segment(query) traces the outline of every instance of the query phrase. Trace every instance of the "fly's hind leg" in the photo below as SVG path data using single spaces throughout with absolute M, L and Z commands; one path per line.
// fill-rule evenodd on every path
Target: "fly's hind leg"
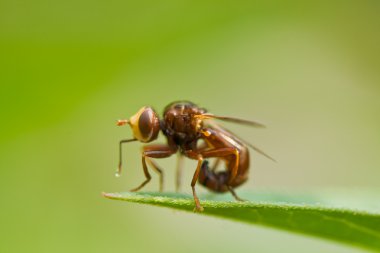
M 223 148 L 205 151 L 201 153 L 204 158 L 211 157 L 217 157 L 217 160 L 212 169 L 214 172 L 216 168 L 221 157 L 230 155 L 234 155 L 235 157 L 235 163 L 233 168 L 230 173 L 230 177 L 228 181 L 226 182 L 226 186 L 229 191 L 237 201 L 245 201 L 239 197 L 234 190 L 231 185 L 231 184 L 236 177 L 238 169 L 239 169 L 239 162 L 240 156 L 239 151 L 235 148 L 230 147 L 226 148 Z
M 148 159 L 154 169 L 159 173 L 160 173 L 160 188 L 162 188 L 162 182 L 163 178 L 162 176 L 162 172 L 150 158 L 166 158 L 170 156 L 176 152 L 176 150 L 171 149 L 169 146 L 165 145 L 150 145 L 152 146 L 147 146 L 143 147 L 142 158 L 142 162 L 144 174 L 146 179 L 137 187 L 131 190 L 133 192 L 138 191 L 146 185 L 151 179 L 151 177 L 149 173 L 146 161 Z
M 243 202 L 243 201 L 247 201 L 246 200 L 242 199 L 239 197 L 231 186 L 227 185 L 227 187 L 228 189 L 235 199 L 235 200 Z

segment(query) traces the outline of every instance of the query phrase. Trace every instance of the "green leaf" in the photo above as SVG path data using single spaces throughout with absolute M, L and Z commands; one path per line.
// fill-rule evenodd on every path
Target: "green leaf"
M 221 197 L 209 194 L 201 196 L 200 200 L 204 210 L 200 215 L 209 215 L 251 224 L 258 224 L 300 233 L 316 236 L 378 251 L 380 251 L 380 213 L 354 210 L 354 209 L 328 207 L 320 205 L 324 202 L 315 197 L 291 197 L 284 195 L 255 194 L 255 202 L 245 201 L 247 202 L 226 201 Z M 124 193 L 102 193 L 107 198 L 172 208 L 192 212 L 194 208 L 194 202 L 192 196 L 188 195 L 171 193 L 138 193 L 126 192 Z M 262 202 L 266 198 L 271 201 Z

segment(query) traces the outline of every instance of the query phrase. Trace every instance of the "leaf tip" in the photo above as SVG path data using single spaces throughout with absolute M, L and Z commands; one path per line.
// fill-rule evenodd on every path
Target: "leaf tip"
M 102 192 L 101 195 L 106 198 L 112 199 L 115 198 L 120 197 L 120 194 L 114 193 L 110 193 Z

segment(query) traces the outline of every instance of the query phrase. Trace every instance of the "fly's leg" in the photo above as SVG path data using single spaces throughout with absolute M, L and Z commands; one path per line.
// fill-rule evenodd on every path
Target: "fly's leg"
M 142 157 L 142 161 L 144 174 L 146 178 L 146 180 L 137 187 L 130 190 L 131 192 L 135 192 L 138 191 L 146 185 L 151 179 L 151 177 L 148 171 L 147 165 L 145 160 L 146 160 L 145 156 L 146 157 L 144 153 L 143 153 Z
M 119 142 L 119 161 L 118 168 L 116 174 L 117 177 L 119 177 L 121 173 L 122 163 L 122 144 L 124 143 L 133 142 L 131 141 L 136 141 L 136 139 L 124 139 Z
M 201 212 L 205 209 L 200 205 L 200 202 L 198 197 L 196 193 L 195 186 L 199 176 L 203 161 L 203 159 L 202 155 L 197 152 L 191 150 L 187 150 L 186 152 L 185 150 L 185 155 L 190 158 L 198 161 L 196 170 L 195 171 L 192 179 L 191 184 L 193 195 L 194 200 L 195 204 L 194 212 Z
M 244 201 L 246 200 L 242 199 L 239 197 L 231 186 L 227 185 L 227 187 L 228 189 L 235 199 L 235 200 L 243 202 Z
M 160 181 L 159 182 L 159 191 L 162 192 L 163 190 L 163 185 L 164 175 L 162 170 L 152 159 L 148 158 L 147 159 L 148 162 L 154 170 L 159 174 Z
M 198 179 L 201 167 L 203 160 L 202 156 L 200 155 L 199 154 L 197 158 L 198 162 L 197 167 L 195 172 L 193 176 L 193 178 L 191 184 L 193 195 L 193 196 L 195 203 L 195 207 L 194 211 L 197 212 L 201 212 L 205 209 L 200 205 L 199 199 L 197 196 L 195 189 L 195 185 Z
M 227 147 L 225 148 L 221 148 L 208 150 L 201 152 L 202 157 L 204 158 L 219 157 L 223 157 L 231 155 L 235 156 L 235 162 L 234 166 L 230 172 L 230 176 L 227 184 L 229 185 L 235 178 L 237 174 L 239 166 L 239 161 L 240 155 L 238 149 L 233 147 Z
M 192 151 L 193 150 L 186 151 L 185 155 L 192 159 L 198 160 L 198 162 L 196 170 L 195 170 L 191 184 L 194 200 L 196 205 L 194 211 L 198 211 L 199 212 L 203 211 L 203 207 L 201 206 L 195 190 L 195 185 L 198 179 L 200 172 L 202 164 L 204 158 L 218 157 L 222 157 L 230 155 L 235 155 L 236 157 L 236 162 L 234 167 L 231 173 L 231 177 L 235 177 L 237 173 L 239 158 L 238 156 L 239 154 L 237 149 L 232 147 L 228 147 L 224 148 L 221 148 L 209 150 L 206 150 L 199 153 Z
M 235 157 L 235 162 L 234 166 L 230 172 L 230 175 L 228 180 L 226 183 L 226 185 L 228 189 L 233 196 L 237 201 L 243 201 L 236 193 L 232 187 L 231 184 L 235 178 L 237 174 L 239 167 L 239 162 L 240 156 L 239 152 L 237 148 L 229 147 L 225 148 L 223 148 L 208 150 L 201 153 L 204 158 L 213 157 L 221 157 L 230 155 L 234 155 Z M 217 163 L 220 158 L 218 158 L 218 159 L 212 170 L 216 170 Z
M 214 163 L 210 170 L 213 172 L 215 172 L 221 160 L 220 158 L 217 158 Z
M 142 158 L 142 162 L 144 174 L 146 179 L 137 187 L 131 190 L 133 192 L 138 191 L 146 185 L 151 179 L 151 177 L 149 173 L 147 165 L 146 160 L 152 158 L 165 158 L 169 157 L 177 151 L 172 149 L 168 146 L 164 145 L 150 145 L 152 146 L 147 146 L 143 147 Z M 159 169 L 156 171 L 160 171 L 162 172 L 158 167 L 154 167 L 155 165 L 154 163 L 150 163 L 153 165 L 154 169 Z M 161 176 L 161 180 L 162 182 L 162 178 Z
M 181 183 L 182 177 L 183 161 L 183 155 L 179 154 L 178 157 L 177 161 L 176 176 L 176 192 L 179 192 L 180 190 Z

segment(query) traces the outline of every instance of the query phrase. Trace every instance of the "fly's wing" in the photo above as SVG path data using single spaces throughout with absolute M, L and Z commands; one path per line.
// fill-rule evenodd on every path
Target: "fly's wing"
M 219 116 L 211 114 L 206 113 L 204 114 L 197 115 L 194 117 L 201 119 L 217 119 L 229 122 L 241 124 L 250 126 L 254 127 L 263 128 L 267 127 L 265 125 L 259 122 L 236 118 L 233 117 Z
M 222 127 L 216 123 L 211 121 L 207 122 L 207 124 L 212 128 L 219 130 L 224 131 L 228 133 L 238 139 L 243 143 L 254 150 L 258 153 L 262 155 L 275 162 L 277 162 L 276 160 L 254 145 L 246 141 L 239 137 L 235 134 L 229 130 L 223 127 Z

